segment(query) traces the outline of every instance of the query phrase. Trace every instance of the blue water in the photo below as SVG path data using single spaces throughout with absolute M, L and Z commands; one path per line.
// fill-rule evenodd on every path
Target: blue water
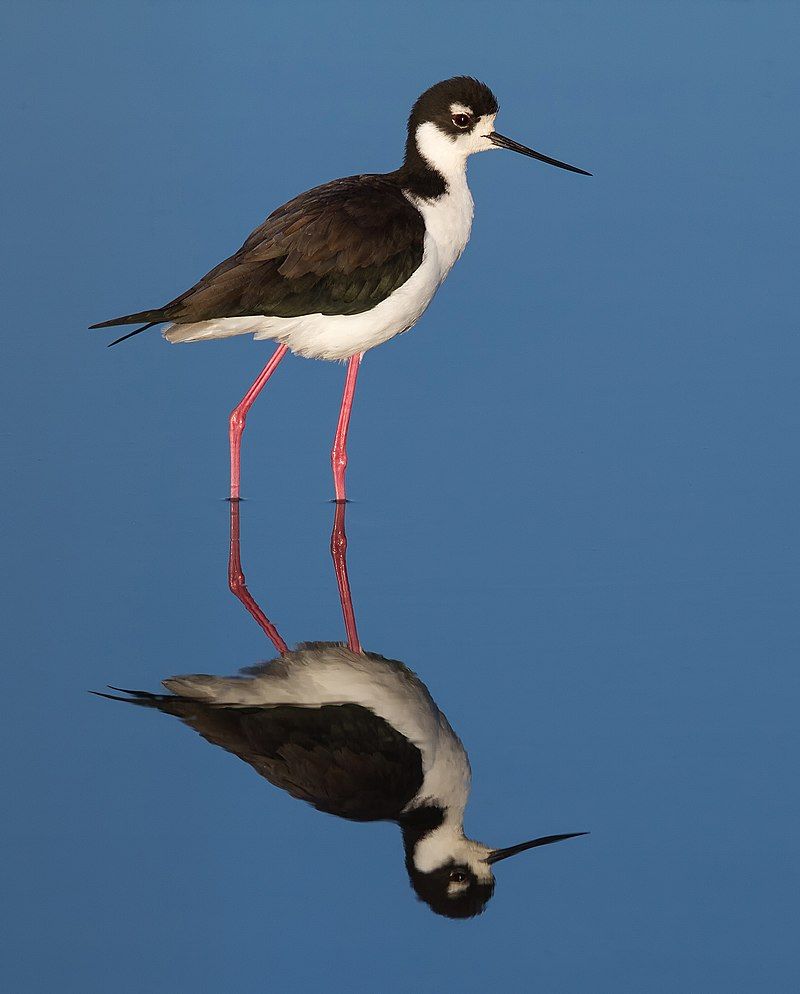
M 797 6 L 786 4 L 459 4 L 425 5 L 6 4 L 2 10 L 4 359 L 4 625 L 3 988 L 10 991 L 157 992 L 234 990 L 652 992 L 792 991 L 796 983 L 798 672 L 798 387 Z M 334 176 L 397 165 L 409 103 L 429 83 L 459 71 L 485 78 L 501 99 L 500 131 L 596 174 L 588 180 L 500 151 L 470 163 L 477 212 L 472 243 L 417 329 L 365 357 L 351 427 L 350 575 L 363 645 L 417 670 L 464 741 L 474 768 L 467 831 L 495 846 L 553 832 L 591 830 L 590 837 L 528 853 L 497 867 L 498 889 L 484 916 L 464 923 L 435 918 L 409 890 L 397 828 L 336 821 L 292 800 L 170 718 L 89 697 L 108 683 L 152 690 L 174 672 L 230 673 L 274 654 L 228 588 L 227 415 L 269 354 L 251 339 L 171 348 L 153 332 L 109 351 L 88 323 L 171 298 L 232 250 L 263 216 L 294 193 Z M 328 459 L 344 368 L 290 358 L 280 368 L 250 415 L 243 449 L 242 552 L 250 589 L 288 642 L 344 637 L 328 547 L 332 511 Z

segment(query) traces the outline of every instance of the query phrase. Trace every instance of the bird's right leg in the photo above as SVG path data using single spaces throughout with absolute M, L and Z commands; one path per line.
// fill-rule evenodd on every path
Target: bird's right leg
M 230 590 L 241 602 L 270 640 L 281 655 L 285 654 L 288 650 L 286 644 L 275 627 L 269 620 L 249 592 L 241 564 L 239 505 L 238 501 L 232 501 L 230 507 L 230 540 L 228 570 L 228 581 Z
M 348 648 L 355 653 L 362 653 L 357 631 L 346 563 L 347 540 L 345 532 L 345 516 L 346 502 L 335 502 L 334 524 L 331 539 L 331 550 L 347 637 Z
M 345 473 L 348 461 L 347 450 L 347 438 L 356 384 L 362 354 L 353 355 L 348 361 L 348 365 L 345 385 L 337 428 L 331 453 L 331 463 L 334 477 L 335 497 L 336 502 L 346 502 L 345 481 Z
M 230 501 L 236 501 L 240 500 L 240 460 L 241 440 L 245 425 L 247 413 L 260 392 L 275 370 L 287 351 L 287 345 L 280 345 L 275 352 L 239 404 L 230 415 L 229 428 L 231 473 L 230 478 Z

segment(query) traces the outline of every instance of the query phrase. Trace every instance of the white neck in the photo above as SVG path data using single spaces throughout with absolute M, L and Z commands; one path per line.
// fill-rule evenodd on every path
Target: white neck
M 489 880 L 492 876 L 490 865 L 484 861 L 492 851 L 490 847 L 464 836 L 462 818 L 447 811 L 444 822 L 440 826 L 421 838 L 413 851 L 413 862 L 416 869 L 424 873 L 430 872 L 450 861 L 467 865 L 472 868 L 479 880 Z
M 441 130 L 432 122 L 425 122 L 417 127 L 414 136 L 417 149 L 421 157 L 444 178 L 449 188 L 461 186 L 466 190 L 466 164 L 469 156 L 478 152 L 490 150 L 496 147 L 491 140 L 496 114 L 482 115 L 472 128 L 463 134 L 451 135 Z M 469 109 L 455 103 L 451 109 L 455 112 Z
M 465 842 L 462 817 L 453 817 L 452 813 L 446 811 L 445 818 L 442 824 L 421 838 L 414 850 L 413 857 L 414 864 L 419 871 L 428 872 L 446 862 L 457 848 Z
M 442 131 L 433 122 L 426 122 L 418 127 L 415 134 L 417 149 L 424 160 L 443 177 L 449 186 L 466 184 L 466 167 L 469 151 Z

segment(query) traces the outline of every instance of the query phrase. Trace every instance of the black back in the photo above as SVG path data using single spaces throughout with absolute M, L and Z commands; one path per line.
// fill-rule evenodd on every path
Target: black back
M 336 180 L 303 193 L 276 210 L 251 234 L 237 252 L 206 274 L 198 283 L 165 306 L 100 323 L 97 327 L 145 321 L 191 323 L 226 317 L 260 315 L 290 318 L 308 314 L 353 315 L 370 310 L 408 280 L 423 260 L 425 229 L 423 217 L 404 195 L 398 182 L 390 176 L 362 175 Z
M 290 317 L 312 313 L 353 315 L 372 308 L 410 278 L 422 260 L 425 222 L 397 185 L 379 176 L 356 176 L 330 182 L 298 196 L 274 212 L 254 230 L 237 253 L 207 274 L 199 283 L 165 308 L 167 318 L 184 323 L 214 318 L 255 314 Z

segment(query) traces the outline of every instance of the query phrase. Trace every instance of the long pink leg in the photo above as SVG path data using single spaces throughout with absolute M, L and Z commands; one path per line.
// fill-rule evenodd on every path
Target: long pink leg
M 346 501 L 345 484 L 345 474 L 348 461 L 346 445 L 350 418 L 360 363 L 362 358 L 362 354 L 356 354 L 349 359 L 343 396 L 336 432 L 331 453 L 331 463 L 333 472 L 335 491 L 335 501 L 340 502 Z
M 275 352 L 236 408 L 231 412 L 229 424 L 230 454 L 231 471 L 230 484 L 230 501 L 238 501 L 240 492 L 240 459 L 241 441 L 248 412 L 260 392 L 275 370 L 287 351 L 287 345 L 280 345 Z
M 230 590 L 242 603 L 273 644 L 278 652 L 282 655 L 288 651 L 286 644 L 275 627 L 269 620 L 248 591 L 241 564 L 239 506 L 238 502 L 232 501 L 230 507 L 230 543 L 228 567 L 228 581 Z
M 355 653 L 362 652 L 357 632 L 346 561 L 347 541 L 345 530 L 345 513 L 346 503 L 337 501 L 335 509 L 334 524 L 331 539 L 331 550 L 347 637 L 348 648 Z

